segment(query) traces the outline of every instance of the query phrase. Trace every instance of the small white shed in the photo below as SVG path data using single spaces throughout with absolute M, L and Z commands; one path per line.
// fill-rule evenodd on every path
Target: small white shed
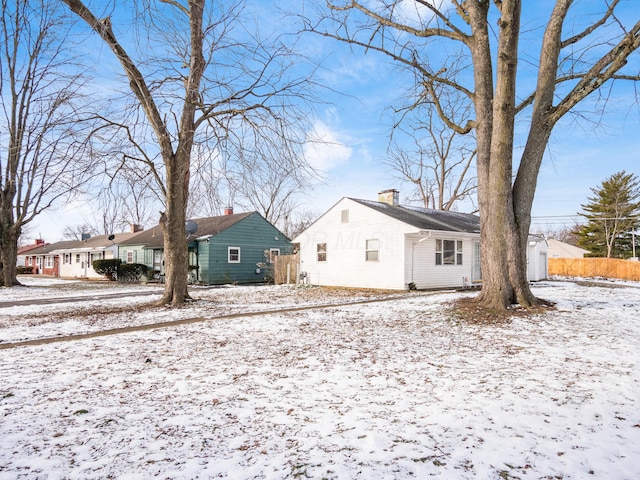
M 548 243 L 544 237 L 536 235 L 530 235 L 529 238 L 527 250 L 527 279 L 530 281 L 538 281 L 548 279 Z

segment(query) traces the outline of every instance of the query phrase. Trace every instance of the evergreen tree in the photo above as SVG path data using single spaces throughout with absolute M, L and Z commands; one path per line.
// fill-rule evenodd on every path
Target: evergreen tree
M 597 188 L 592 188 L 593 196 L 588 198 L 589 202 L 582 205 L 584 213 L 579 213 L 587 219 L 587 224 L 578 229 L 577 233 L 579 246 L 590 251 L 593 257 L 610 257 L 627 258 L 632 256 L 634 237 L 632 233 L 640 224 L 640 180 L 637 176 L 621 171 L 608 178 Z

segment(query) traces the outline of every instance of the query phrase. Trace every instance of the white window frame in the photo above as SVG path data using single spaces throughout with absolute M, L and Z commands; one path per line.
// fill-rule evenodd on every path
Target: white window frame
M 317 243 L 316 246 L 317 250 L 316 257 L 318 262 L 326 262 L 327 260 L 327 244 L 325 243 Z
M 228 263 L 241 263 L 241 249 L 240 247 L 228 246 Z M 234 251 L 235 253 L 231 252 Z
M 126 263 L 130 263 L 128 264 L 134 263 L 134 257 L 133 253 L 135 253 L 131 250 L 127 251 L 126 252 Z
M 366 239 L 365 258 L 366 262 L 379 262 L 379 250 L 380 244 L 379 239 Z
M 440 239 L 436 239 L 435 258 L 435 262 L 436 266 L 448 266 L 452 265 L 457 266 L 463 265 L 463 240 Z
M 278 248 L 270 248 L 269 253 L 269 261 L 270 263 L 274 263 L 274 257 L 279 256 L 280 254 L 280 249 Z

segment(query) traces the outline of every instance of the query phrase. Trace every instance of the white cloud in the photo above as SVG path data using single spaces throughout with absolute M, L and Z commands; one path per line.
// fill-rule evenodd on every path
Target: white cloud
M 314 130 L 308 133 L 304 151 L 305 157 L 311 166 L 322 174 L 326 174 L 334 168 L 349 161 L 352 155 L 353 148 L 343 143 L 338 133 L 333 131 L 325 122 L 317 121 L 314 125 Z

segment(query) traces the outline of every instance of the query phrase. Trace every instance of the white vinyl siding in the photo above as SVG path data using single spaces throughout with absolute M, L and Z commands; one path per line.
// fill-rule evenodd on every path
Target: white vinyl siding
M 300 244 L 300 272 L 306 272 L 309 284 L 335 286 L 390 289 L 402 290 L 406 288 L 404 276 L 404 236 L 406 232 L 415 231 L 415 227 L 410 226 L 352 200 L 345 198 L 323 215 L 294 241 Z M 375 239 L 379 242 L 378 261 L 367 261 L 367 240 Z M 322 255 L 326 260 L 319 261 L 317 248 L 319 244 L 324 245 Z M 348 209 L 349 223 L 342 223 L 342 212 Z
M 462 262 L 462 264 L 454 264 L 436 265 L 437 259 L 436 252 L 441 251 L 436 244 L 438 239 L 434 238 L 425 239 L 417 235 L 408 236 L 406 248 L 406 274 L 409 281 L 413 281 L 418 289 L 454 288 L 462 286 L 466 278 L 468 283 L 472 277 L 473 263 L 473 245 L 479 241 L 479 235 L 460 233 L 438 232 L 440 234 L 445 234 L 455 241 L 456 253 L 455 261 Z

